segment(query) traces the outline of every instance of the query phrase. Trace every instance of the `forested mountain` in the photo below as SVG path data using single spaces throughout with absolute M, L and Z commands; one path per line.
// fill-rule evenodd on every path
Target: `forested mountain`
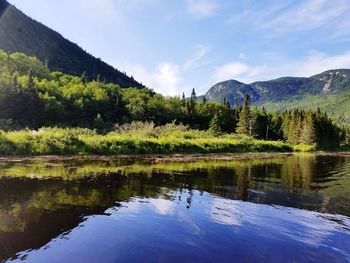
M 251 98 L 251 102 L 256 105 L 261 105 L 271 109 L 285 110 L 298 108 L 315 110 L 318 108 L 328 113 L 336 120 L 343 123 L 350 123 L 350 109 L 349 105 L 350 93 L 350 69 L 334 69 L 307 78 L 301 77 L 285 77 L 267 81 L 260 81 L 249 84 L 245 84 L 234 80 L 228 80 L 214 85 L 205 95 L 207 100 L 223 102 L 225 98 L 233 105 L 236 98 L 240 104 L 243 99 L 244 95 L 248 94 Z
M 40 23 L 27 16 L 15 7 L 4 0 L 0 0 L 0 49 L 10 52 L 10 53 L 19 52 L 34 56 L 47 63 L 51 71 L 59 71 L 71 75 L 80 76 L 84 73 L 90 81 L 98 78 L 107 82 L 115 83 L 122 87 L 143 87 L 140 83 L 123 73 L 97 58 L 89 54 L 77 45 L 64 38 L 63 36 Z
M 229 80 L 221 82 L 213 86 L 205 95 L 208 100 L 223 102 L 224 98 L 228 99 L 233 105 L 234 99 L 242 100 L 245 94 L 250 95 L 252 103 L 271 101 L 273 102 L 287 100 L 299 96 L 322 94 L 332 94 L 350 90 L 350 69 L 337 69 L 326 71 L 308 78 L 300 77 L 284 77 L 268 81 L 261 81 L 245 84 L 235 80 Z
M 265 107 L 267 111 L 272 111 L 276 110 L 281 111 L 292 109 L 307 109 L 314 110 L 320 109 L 327 112 L 337 123 L 350 124 L 350 90 L 348 91 L 340 92 L 336 93 L 315 95 L 308 95 L 298 98 L 290 99 L 286 101 L 276 102 L 266 102 L 262 104 L 259 104 L 259 107 Z

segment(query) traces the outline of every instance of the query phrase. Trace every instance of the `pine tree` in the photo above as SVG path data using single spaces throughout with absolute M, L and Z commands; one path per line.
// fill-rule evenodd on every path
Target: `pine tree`
M 218 113 L 215 113 L 215 114 L 211 121 L 210 120 L 209 130 L 214 133 L 221 133 L 222 131 L 220 123 L 220 117 Z
M 188 103 L 188 113 L 193 116 L 195 112 L 195 108 L 197 99 L 195 89 L 193 89 L 193 92 L 192 90 L 190 101 Z
M 268 139 L 276 140 L 280 140 L 283 139 L 283 130 L 282 126 L 283 120 L 283 114 L 282 116 L 276 111 L 269 115 L 269 126 Z
M 185 106 L 186 104 L 186 99 L 185 94 L 183 91 L 181 102 L 182 106 Z
M 256 138 L 262 139 L 266 139 L 268 136 L 268 126 L 269 126 L 267 114 L 265 109 L 263 108 L 261 111 L 255 108 L 254 108 L 251 113 L 251 122 L 252 136 Z
M 238 100 L 236 99 L 234 100 L 233 115 L 233 131 L 236 131 L 239 119 L 240 108 L 238 102 Z
M 302 125 L 302 127 L 300 139 L 299 143 L 306 145 L 312 145 L 316 144 L 317 140 L 316 129 L 315 122 L 315 118 L 312 113 L 313 112 L 307 112 L 304 118 Z
M 244 98 L 242 108 L 239 114 L 239 118 L 237 130 L 237 133 L 241 134 L 250 135 L 251 135 L 251 116 L 249 102 L 249 95 L 245 95 Z
M 290 115 L 289 119 L 289 123 L 287 133 L 287 141 L 293 144 L 299 144 L 300 137 L 302 125 L 302 113 L 297 110 L 293 110 L 289 115 Z
M 191 95 L 191 104 L 192 102 L 195 106 L 197 98 L 196 95 L 195 89 L 193 88 Z

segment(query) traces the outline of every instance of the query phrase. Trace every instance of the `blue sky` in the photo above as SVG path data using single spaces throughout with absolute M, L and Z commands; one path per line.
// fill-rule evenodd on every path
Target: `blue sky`
M 198 94 L 203 94 L 215 83 L 229 79 L 235 79 L 247 83 L 259 80 L 266 80 L 283 76 L 309 76 L 329 69 L 340 68 L 350 68 L 350 0 L 246 0 L 242 1 L 216 0 L 62 0 L 58 1 L 36 0 L 9 0 L 28 15 L 54 29 L 95 56 L 100 58 L 119 69 L 126 72 L 156 91 L 166 95 L 190 94 L 191 89 L 195 88 Z

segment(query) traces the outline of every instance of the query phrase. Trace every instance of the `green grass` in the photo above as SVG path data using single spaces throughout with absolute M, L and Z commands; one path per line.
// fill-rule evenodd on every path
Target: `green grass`
M 294 147 L 293 145 L 293 150 L 296 152 L 312 152 L 317 150 L 317 147 L 314 145 L 295 145 Z
M 115 131 L 104 135 L 98 134 L 94 131 L 86 129 L 41 128 L 37 131 L 29 130 L 6 132 L 0 131 L 0 154 L 5 155 L 72 155 L 76 154 L 87 155 L 91 154 L 106 155 L 131 154 L 160 154 L 183 153 L 221 153 L 266 152 L 289 152 L 293 151 L 293 147 L 281 141 L 267 141 L 257 140 L 249 137 L 232 134 L 226 134 L 218 135 L 205 131 L 191 130 L 184 126 L 170 124 L 156 128 L 152 123 L 134 123 L 120 127 Z

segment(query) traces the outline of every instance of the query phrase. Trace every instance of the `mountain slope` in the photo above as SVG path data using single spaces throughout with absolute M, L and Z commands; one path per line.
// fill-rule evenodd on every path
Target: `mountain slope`
M 267 81 L 260 81 L 249 84 L 245 84 L 234 80 L 228 80 L 214 85 L 205 95 L 207 99 L 222 102 L 225 96 L 232 103 L 234 98 L 241 100 L 244 95 L 247 94 L 251 96 L 251 101 L 254 103 L 261 103 L 267 101 L 272 101 L 277 102 L 290 99 L 296 97 L 302 97 L 306 95 L 327 94 L 335 93 L 350 90 L 350 69 L 337 69 L 327 71 L 308 78 L 300 77 L 285 77 Z
M 4 0 L 0 0 L 0 48 L 10 53 L 19 52 L 38 57 L 41 61 L 46 61 L 51 71 L 59 71 L 73 75 L 80 76 L 85 72 L 87 77 L 92 80 L 100 77 L 100 79 L 120 85 L 122 87 L 141 87 L 142 85 L 130 77 L 97 58 L 94 57 L 86 52 L 77 45 L 71 42 L 53 30 L 27 16 L 15 7 Z
M 278 110 L 278 111 L 294 109 L 310 109 L 316 111 L 319 107 L 322 111 L 326 111 L 328 115 L 332 117 L 337 123 L 340 123 L 350 125 L 350 90 L 336 93 L 315 95 L 307 95 L 302 98 L 291 99 L 286 101 L 278 102 L 266 102 L 258 106 L 264 107 L 268 110 Z
M 350 69 L 334 69 L 307 78 L 303 77 L 285 77 L 267 81 L 260 81 L 249 84 L 245 84 L 234 80 L 230 80 L 218 83 L 211 88 L 205 95 L 208 100 L 222 102 L 226 97 L 232 105 L 236 98 L 240 103 L 244 95 L 248 94 L 251 98 L 251 102 L 256 105 L 260 105 L 270 109 L 284 110 L 294 108 L 315 109 L 319 108 L 324 111 L 328 112 L 334 119 L 342 123 L 350 124 Z

